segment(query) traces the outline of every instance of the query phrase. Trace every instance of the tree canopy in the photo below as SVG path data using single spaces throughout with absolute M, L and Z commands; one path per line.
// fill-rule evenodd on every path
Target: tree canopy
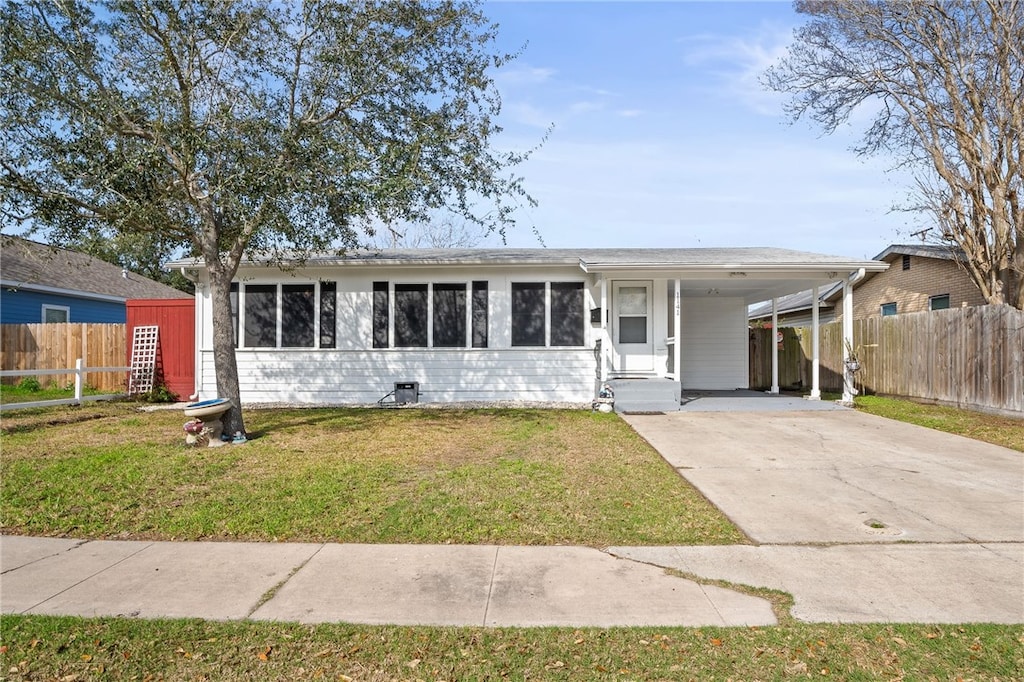
M 396 220 L 415 221 L 443 208 L 484 229 L 505 231 L 517 202 L 532 202 L 513 170 L 523 154 L 495 150 L 500 99 L 490 74 L 510 57 L 492 52 L 496 31 L 476 4 L 447 0 L 386 0 L 285 2 L 197 0 L 32 0 L 7 3 L 3 10 L 3 101 L 0 113 L 3 142 L 0 208 L 5 226 L 24 222 L 49 229 L 59 242 L 105 235 L 153 240 L 204 258 L 210 278 L 218 391 L 236 404 L 226 423 L 229 432 L 242 429 L 228 286 L 244 257 L 295 258 L 309 252 L 355 246 L 378 225 Z
M 871 122 L 855 151 L 861 154 L 890 153 L 916 176 L 915 207 L 926 211 L 933 240 L 956 248 L 965 268 L 989 303 L 1007 303 L 1024 310 L 1024 78 L 1024 3 L 1014 0 L 799 0 L 794 6 L 811 20 L 797 30 L 787 56 L 764 76 L 769 87 L 792 95 L 786 108 L 794 120 L 808 116 L 830 134 L 859 110 L 871 113 Z

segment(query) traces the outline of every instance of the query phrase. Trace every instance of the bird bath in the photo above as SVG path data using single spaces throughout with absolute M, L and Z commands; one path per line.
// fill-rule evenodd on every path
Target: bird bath
M 226 443 L 221 439 L 223 428 L 221 421 L 221 416 L 233 406 L 229 399 L 218 398 L 185 405 L 184 415 L 191 418 L 201 420 L 202 431 L 198 435 L 186 427 L 186 442 L 191 445 L 199 443 L 201 438 L 207 438 L 209 447 L 218 447 Z

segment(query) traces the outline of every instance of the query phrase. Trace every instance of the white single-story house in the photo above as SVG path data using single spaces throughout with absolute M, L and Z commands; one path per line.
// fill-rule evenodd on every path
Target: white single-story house
M 242 402 L 345 404 L 374 403 L 395 390 L 396 384 L 418 384 L 419 402 L 508 401 L 591 402 L 606 381 L 618 379 L 660 379 L 679 390 L 728 390 L 748 387 L 748 304 L 812 288 L 853 281 L 865 273 L 884 270 L 887 264 L 774 248 L 613 249 L 533 249 L 529 248 L 364 250 L 311 257 L 287 272 L 262 262 L 246 261 L 239 269 L 232 292 Z M 171 263 L 196 282 L 196 389 L 204 398 L 216 395 L 210 293 L 206 271 L 200 261 L 184 260 Z

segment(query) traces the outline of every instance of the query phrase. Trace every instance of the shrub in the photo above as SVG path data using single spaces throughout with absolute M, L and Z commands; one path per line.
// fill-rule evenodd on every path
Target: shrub
M 25 391 L 37 392 L 43 389 L 38 379 L 34 376 L 29 376 L 24 378 L 18 383 L 18 388 Z

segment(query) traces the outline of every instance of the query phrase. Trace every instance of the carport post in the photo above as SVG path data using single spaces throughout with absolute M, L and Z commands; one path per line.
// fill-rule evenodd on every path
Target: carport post
M 865 276 L 865 269 L 861 268 L 857 272 L 853 273 L 844 280 L 843 287 L 843 305 L 842 322 L 843 348 L 842 354 L 843 360 L 842 372 L 843 376 L 843 387 L 842 404 L 852 405 L 855 392 L 853 387 L 854 375 L 849 365 L 850 353 L 853 348 L 853 285 Z
M 776 394 L 780 393 L 779 382 L 778 351 L 778 345 L 777 336 L 779 332 L 778 324 L 777 297 L 772 297 L 772 337 L 771 341 L 772 353 L 772 385 L 769 393 Z
M 821 395 L 819 378 L 820 352 L 819 344 L 820 340 L 819 335 L 819 288 L 816 284 L 812 289 L 812 386 L 809 398 L 811 400 L 820 400 Z

